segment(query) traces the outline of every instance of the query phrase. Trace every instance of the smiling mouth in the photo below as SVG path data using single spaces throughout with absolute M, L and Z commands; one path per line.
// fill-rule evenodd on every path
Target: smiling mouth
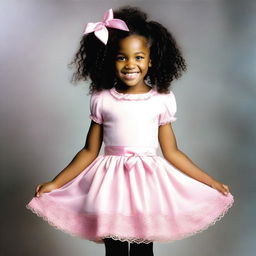
M 138 75 L 140 72 L 122 72 L 122 74 L 123 78 L 128 80 L 135 79 Z

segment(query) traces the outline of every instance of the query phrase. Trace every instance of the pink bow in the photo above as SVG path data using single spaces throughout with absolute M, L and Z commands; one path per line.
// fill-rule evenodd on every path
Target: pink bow
M 128 152 L 129 155 L 124 163 L 125 169 L 129 171 L 134 167 L 139 160 L 139 159 L 142 155 L 138 153 L 133 153 L 129 154 Z M 152 173 L 152 169 L 150 169 L 152 168 L 155 169 L 157 169 L 157 167 L 153 166 L 151 166 L 151 168 L 148 168 L 146 166 L 144 162 L 144 168 L 150 172 Z M 146 155 L 146 156 L 143 157 L 149 156 L 153 156 L 155 155 L 150 152 L 146 153 L 145 151 Z
M 86 24 L 85 28 L 84 33 L 85 34 L 89 33 L 94 32 L 95 36 L 100 40 L 106 45 L 108 40 L 108 31 L 106 27 L 109 27 L 118 29 L 126 31 L 129 31 L 129 29 L 124 21 L 120 19 L 114 19 L 113 16 L 113 11 L 114 10 L 110 9 L 104 14 L 104 17 L 102 22 L 91 23 Z
M 125 168 L 128 170 L 132 169 L 132 168 L 136 163 L 138 159 L 139 156 L 140 158 L 140 155 L 135 153 L 133 154 L 127 158 L 124 164 Z

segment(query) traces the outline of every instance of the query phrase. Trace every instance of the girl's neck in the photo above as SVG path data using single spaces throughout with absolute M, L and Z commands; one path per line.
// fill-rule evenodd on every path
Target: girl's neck
M 120 93 L 133 94 L 147 93 L 148 92 L 153 88 L 146 84 L 139 86 L 127 86 L 123 84 L 117 84 L 115 87 L 116 91 Z

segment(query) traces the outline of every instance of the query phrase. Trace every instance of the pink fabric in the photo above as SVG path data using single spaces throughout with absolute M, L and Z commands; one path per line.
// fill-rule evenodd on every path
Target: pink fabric
M 158 126 L 170 122 L 174 122 L 177 118 L 175 117 L 176 109 L 176 100 L 173 92 L 166 94 L 160 94 L 154 89 L 153 89 L 147 93 L 141 94 L 125 94 L 119 93 L 113 88 L 110 90 L 105 90 L 92 95 L 90 103 L 90 118 L 100 124 L 104 123 L 104 144 L 114 146 L 158 147 L 159 144 L 158 139 Z
M 99 92 L 92 95 L 90 103 L 91 119 L 104 125 L 104 154 L 99 156 L 84 170 L 75 178 L 60 188 L 44 194 L 38 198 L 34 197 L 29 203 L 27 207 L 49 222 L 53 226 L 66 232 L 92 241 L 99 241 L 106 236 L 119 240 L 140 243 L 148 243 L 152 241 L 165 242 L 181 239 L 204 230 L 224 216 L 235 200 L 230 193 L 226 196 L 214 189 L 188 176 L 177 169 L 166 160 L 157 154 L 158 146 L 157 142 L 158 126 L 167 122 L 175 121 L 176 105 L 175 97 L 172 92 L 168 94 L 159 94 L 153 89 L 148 93 L 132 95 L 121 94 L 112 89 Z
M 113 10 L 111 9 L 109 9 L 104 15 L 103 21 L 101 22 L 91 23 L 91 22 L 86 25 L 85 27 L 84 34 L 94 32 L 95 36 L 105 44 L 107 44 L 108 38 L 108 31 L 106 27 L 109 27 L 118 29 L 126 31 L 129 31 L 129 29 L 124 21 L 120 19 L 114 19 L 113 16 Z

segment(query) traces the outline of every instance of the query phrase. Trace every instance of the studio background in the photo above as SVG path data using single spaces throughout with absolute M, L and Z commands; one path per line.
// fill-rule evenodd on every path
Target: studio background
M 84 145 L 90 122 L 88 84 L 83 82 L 74 85 L 70 82 L 73 71 L 66 66 L 71 62 L 78 47 L 85 23 L 100 21 L 108 8 L 116 8 L 126 4 L 138 6 L 149 13 L 150 19 L 158 21 L 170 29 L 178 41 L 189 68 L 182 78 L 172 83 L 177 102 L 177 120 L 173 125 L 179 148 L 191 158 L 198 166 L 217 179 L 229 185 L 235 200 L 235 204 L 224 218 L 204 232 L 188 238 L 170 243 L 154 243 L 155 256 L 183 255 L 198 256 L 252 256 L 255 250 L 256 179 L 255 173 L 256 117 L 255 113 L 256 51 L 255 43 L 256 31 L 256 1 L 188 0 L 129 1 L 113 0 L 100 1 L 94 0 L 58 0 L 0 0 L 0 86 L 1 172 L 0 186 L 1 204 L 1 220 L 0 255 L 35 256 L 104 255 L 104 246 L 74 237 L 57 230 L 24 207 L 32 197 L 37 184 L 51 180 L 71 161 L 74 156 Z

